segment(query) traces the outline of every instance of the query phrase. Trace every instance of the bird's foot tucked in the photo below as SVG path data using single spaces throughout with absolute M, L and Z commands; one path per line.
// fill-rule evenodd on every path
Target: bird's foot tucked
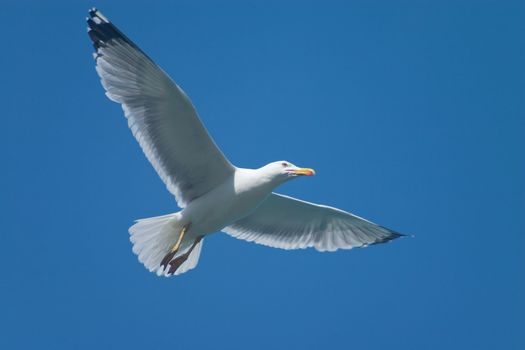
M 169 266 L 168 275 L 170 275 L 174 274 L 179 267 L 186 261 L 190 254 L 186 253 L 174 259 L 170 262 L 169 261 Z
M 172 251 L 165 256 L 161 262 L 160 266 L 164 269 L 165 269 L 171 260 L 172 260 L 176 253 L 176 251 Z
M 172 260 L 172 259 L 176 252 L 172 252 L 166 255 L 161 264 L 161 266 L 165 269 L 166 269 L 168 264 L 169 264 L 169 269 L 167 273 L 169 275 L 170 275 L 174 274 L 181 265 L 186 261 L 193 250 L 201 240 L 203 236 L 199 236 L 194 242 L 187 252 L 186 252 L 180 256 Z
M 171 261 L 178 251 L 179 249 L 185 234 L 186 233 L 189 226 L 189 224 L 184 226 L 183 227 L 179 234 L 179 236 L 175 244 L 170 250 L 170 251 L 162 260 L 160 265 L 165 269 L 170 261 Z

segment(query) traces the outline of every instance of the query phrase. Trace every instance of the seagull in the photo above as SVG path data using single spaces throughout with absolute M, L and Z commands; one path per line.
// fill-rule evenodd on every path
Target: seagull
M 205 237 L 220 230 L 236 238 L 268 246 L 287 250 L 313 247 L 319 251 L 333 251 L 388 242 L 403 235 L 340 209 L 308 202 L 273 192 L 276 187 L 295 178 L 315 175 L 314 169 L 298 167 L 288 161 L 276 161 L 255 170 L 233 166 L 211 138 L 187 95 L 164 71 L 100 12 L 93 7 L 87 16 L 88 34 L 95 49 L 96 70 L 109 99 L 121 105 L 129 127 L 146 156 L 182 210 L 171 214 L 137 220 L 129 229 L 133 251 L 148 270 L 160 276 L 178 275 L 196 267 Z

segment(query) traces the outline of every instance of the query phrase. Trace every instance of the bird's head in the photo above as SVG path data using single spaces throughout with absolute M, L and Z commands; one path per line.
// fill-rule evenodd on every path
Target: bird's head
M 277 161 L 269 164 L 264 167 L 263 168 L 265 172 L 273 181 L 280 182 L 284 182 L 290 179 L 295 178 L 299 176 L 311 176 L 315 175 L 315 170 L 308 168 L 302 168 L 298 167 L 291 163 L 287 161 Z

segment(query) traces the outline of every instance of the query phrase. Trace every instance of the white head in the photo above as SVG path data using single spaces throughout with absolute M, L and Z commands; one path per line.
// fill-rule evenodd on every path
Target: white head
M 266 176 L 270 178 L 271 182 L 281 183 L 293 178 L 300 176 L 311 176 L 315 175 L 315 170 L 308 168 L 300 168 L 291 163 L 287 161 L 277 161 L 268 164 L 260 169 L 263 171 Z

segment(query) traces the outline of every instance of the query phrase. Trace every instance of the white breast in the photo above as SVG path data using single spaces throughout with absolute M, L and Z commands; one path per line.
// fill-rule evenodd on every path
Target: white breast
M 260 177 L 256 170 L 238 168 L 226 181 L 216 188 L 193 201 L 181 212 L 185 220 L 191 224 L 189 233 L 196 236 L 209 234 L 220 230 L 226 226 L 244 217 L 253 211 L 271 192 L 273 188 L 272 184 L 263 177 Z

